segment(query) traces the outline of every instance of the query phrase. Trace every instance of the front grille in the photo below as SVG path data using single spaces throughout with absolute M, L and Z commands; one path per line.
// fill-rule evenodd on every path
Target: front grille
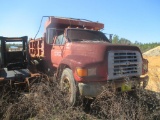
M 127 53 L 114 53 L 114 63 L 120 63 L 128 61 L 131 62 L 137 62 L 137 58 L 136 53 L 131 53 L 125 52 Z
M 137 51 L 130 51 L 126 50 L 123 50 L 119 51 L 109 51 L 108 56 L 108 79 L 117 79 L 123 77 L 132 76 L 136 76 L 140 75 L 142 71 L 141 70 L 142 61 L 141 54 Z

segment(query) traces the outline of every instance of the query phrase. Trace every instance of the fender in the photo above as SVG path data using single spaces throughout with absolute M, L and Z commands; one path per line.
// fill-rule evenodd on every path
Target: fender
M 64 68 L 69 67 L 73 72 L 73 74 L 77 73 L 75 72 L 77 67 L 79 67 L 83 68 L 97 66 L 103 62 L 104 61 L 96 58 L 94 58 L 90 57 L 81 55 L 69 55 L 63 59 L 60 63 L 58 67 L 58 75 L 60 75 L 60 74 Z
M 94 57 L 95 58 L 86 56 L 78 55 L 69 55 L 63 59 L 60 63 L 58 67 L 62 66 L 60 65 L 65 65 L 69 66 L 72 70 L 76 68 L 77 67 L 83 67 L 81 68 L 92 66 L 96 64 L 96 65 L 101 63 L 104 61 L 102 59 L 98 59 Z

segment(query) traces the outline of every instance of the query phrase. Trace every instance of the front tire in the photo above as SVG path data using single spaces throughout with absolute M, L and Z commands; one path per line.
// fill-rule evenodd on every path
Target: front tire
M 75 106 L 77 102 L 78 90 L 78 88 L 75 80 L 74 79 L 72 70 L 68 68 L 65 68 L 62 73 L 60 83 L 61 90 L 64 92 L 64 96 L 67 103 L 68 102 L 70 106 Z

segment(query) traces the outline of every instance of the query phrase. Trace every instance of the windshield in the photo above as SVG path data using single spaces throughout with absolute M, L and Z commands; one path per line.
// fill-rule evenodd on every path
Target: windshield
M 101 32 L 99 31 L 88 30 L 78 29 L 68 29 L 67 32 L 67 36 L 69 40 L 74 41 L 104 41 L 109 42 L 108 38 Z

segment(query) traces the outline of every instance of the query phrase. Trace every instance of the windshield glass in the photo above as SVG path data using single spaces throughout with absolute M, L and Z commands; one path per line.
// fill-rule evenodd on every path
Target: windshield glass
M 88 30 L 78 29 L 68 29 L 67 32 L 67 36 L 69 40 L 74 41 L 104 41 L 109 42 L 108 38 L 101 32 L 99 31 Z

